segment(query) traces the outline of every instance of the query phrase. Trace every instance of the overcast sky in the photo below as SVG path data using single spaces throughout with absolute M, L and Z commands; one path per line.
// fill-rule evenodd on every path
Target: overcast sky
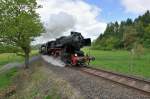
M 92 40 L 97 38 L 101 32 L 102 33 L 103 33 L 106 27 L 107 23 L 117 21 L 119 22 L 128 18 L 134 19 L 139 15 L 143 14 L 146 10 L 150 10 L 150 0 L 38 0 L 38 4 L 42 5 L 43 7 L 37 10 L 37 13 L 39 13 L 42 21 L 46 29 L 46 33 L 45 33 L 40 37 L 36 38 L 36 41 L 33 43 L 41 43 L 54 39 L 63 35 L 69 35 L 70 31 L 77 31 L 82 33 L 84 37 L 88 37 L 92 38 Z

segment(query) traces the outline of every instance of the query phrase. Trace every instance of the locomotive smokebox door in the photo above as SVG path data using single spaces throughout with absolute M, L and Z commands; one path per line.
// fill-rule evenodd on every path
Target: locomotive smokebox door
M 91 46 L 91 39 L 89 38 L 85 39 L 83 39 L 83 42 L 84 46 Z

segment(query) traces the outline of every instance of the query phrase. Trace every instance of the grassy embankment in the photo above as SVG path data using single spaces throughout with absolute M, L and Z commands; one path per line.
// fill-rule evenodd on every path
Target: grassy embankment
M 17 68 L 13 68 L 3 73 L 0 73 L 0 90 L 5 88 L 9 85 L 11 84 L 13 78 L 17 73 Z M 2 53 L 4 54 L 0 54 L 0 68 L 6 64 L 12 62 L 23 62 L 24 58 L 20 56 L 15 55 L 17 54 L 11 53 Z M 30 56 L 33 56 L 37 54 L 38 52 L 39 51 L 35 50 L 31 52 Z
M 127 51 L 110 51 L 94 50 L 90 50 L 90 55 L 95 57 L 97 59 L 93 62 L 91 62 L 91 66 L 95 68 L 100 68 L 113 71 L 116 72 L 118 72 L 126 74 L 138 76 L 143 77 L 149 79 L 150 79 L 150 53 L 149 51 L 144 53 L 144 54 L 139 57 L 135 56 L 137 55 L 132 55 L 131 52 Z M 89 49 L 82 49 L 86 52 L 89 53 Z

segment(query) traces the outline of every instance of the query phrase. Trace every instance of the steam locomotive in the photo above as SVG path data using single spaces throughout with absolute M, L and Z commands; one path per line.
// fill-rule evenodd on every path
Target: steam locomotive
M 63 36 L 53 41 L 50 41 L 42 45 L 41 45 L 40 49 L 40 53 L 45 55 L 49 55 L 55 57 L 60 57 L 62 61 L 68 65 L 79 66 L 86 66 L 91 60 L 95 60 L 93 59 L 95 58 L 87 55 L 84 55 L 84 52 L 80 50 L 85 46 L 91 46 L 91 39 L 89 38 L 85 38 L 80 34 L 82 33 L 76 32 L 71 32 L 71 35 L 69 36 Z

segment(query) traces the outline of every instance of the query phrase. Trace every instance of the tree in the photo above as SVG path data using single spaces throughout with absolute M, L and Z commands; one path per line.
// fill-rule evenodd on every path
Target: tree
M 135 43 L 134 48 L 133 48 L 135 52 L 135 54 L 137 58 L 141 58 L 142 55 L 144 55 L 144 48 L 142 44 Z
M 150 48 L 150 23 L 149 26 L 145 28 L 145 32 L 143 38 L 143 40 L 145 47 Z
M 136 41 L 137 41 L 137 37 L 135 36 L 137 36 L 137 32 L 135 28 L 132 26 L 127 26 L 126 29 L 123 34 L 125 34 L 123 36 L 124 48 L 127 49 L 131 49 Z
M 133 24 L 132 19 L 129 18 L 126 20 L 126 24 L 127 26 L 131 26 Z
M 29 54 L 31 50 L 31 48 L 30 43 L 33 41 L 34 37 L 38 36 L 44 31 L 43 26 L 40 21 L 39 17 L 35 10 L 40 7 L 37 4 L 36 0 L 0 0 L 0 37 L 0 43 L 4 45 L 8 45 L 12 46 L 14 50 L 13 51 L 19 55 L 23 56 L 25 59 L 25 68 L 28 68 L 29 64 Z M 18 51 L 24 52 L 22 53 L 18 53 Z M 10 50 L 9 48 L 8 50 Z

